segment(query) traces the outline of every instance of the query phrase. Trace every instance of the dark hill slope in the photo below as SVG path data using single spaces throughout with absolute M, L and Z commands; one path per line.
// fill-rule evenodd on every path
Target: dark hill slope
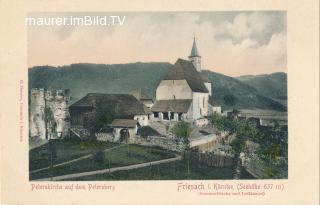
M 287 98 L 287 74 L 285 73 L 279 72 L 277 73 L 267 74 L 263 75 L 249 76 L 241 76 L 237 78 L 239 80 L 248 85 L 255 88 L 260 94 L 265 96 L 271 98 L 279 100 L 286 100 Z
M 282 105 L 282 104 L 263 95 L 255 88 L 240 81 L 234 78 L 217 73 L 213 72 L 205 71 L 210 79 L 213 83 L 213 95 L 218 103 L 222 104 L 226 108 L 252 108 L 269 109 L 274 110 L 285 111 L 286 107 Z
M 137 89 L 141 89 L 154 98 L 156 88 L 160 81 L 170 69 L 172 65 L 168 63 L 132 63 L 130 64 L 115 64 L 111 65 L 97 64 L 73 64 L 69 66 L 58 67 L 42 66 L 34 67 L 29 69 L 29 88 L 40 87 L 49 88 L 70 89 L 71 93 L 71 101 L 74 102 L 89 93 L 95 92 L 98 93 L 128 93 L 132 90 Z M 234 107 L 237 108 L 255 108 L 279 110 L 286 110 L 285 106 L 261 94 L 257 89 L 238 80 L 224 75 L 208 71 L 204 71 L 213 82 L 213 93 L 215 100 L 221 104 L 226 109 Z

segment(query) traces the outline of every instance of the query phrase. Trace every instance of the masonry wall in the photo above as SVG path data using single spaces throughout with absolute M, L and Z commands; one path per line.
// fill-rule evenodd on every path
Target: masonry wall
M 166 137 L 161 137 L 151 136 L 147 138 L 137 137 L 136 139 L 136 143 L 139 144 L 147 146 L 159 146 L 165 149 L 167 149 L 173 151 L 182 152 L 185 148 L 183 142 L 179 141 L 180 142 L 176 142 L 174 139 Z
M 192 108 L 193 118 L 194 120 L 208 115 L 208 104 L 209 94 L 207 93 L 202 93 L 194 92 L 193 95 L 193 103 L 192 101 L 193 110 Z
M 29 116 L 29 127 L 30 137 L 35 138 L 45 139 L 45 140 L 57 138 L 62 138 L 68 136 L 69 132 L 70 124 L 70 118 L 68 108 L 70 99 L 70 95 L 69 90 L 58 90 L 50 89 L 46 90 L 41 88 L 33 88 L 30 93 Z M 52 116 L 51 120 L 46 114 L 46 113 L 50 112 Z
M 38 137 L 42 139 L 45 139 L 45 135 L 46 131 L 45 126 L 45 116 L 44 114 L 45 106 L 44 89 L 32 89 L 30 93 L 29 116 L 29 131 L 30 137 Z
M 183 99 L 192 99 L 192 91 L 189 86 L 186 80 L 162 80 L 157 88 L 156 93 L 156 99 L 159 100 L 164 100 Z
M 135 115 L 134 118 L 135 121 L 136 119 L 141 126 L 145 126 L 149 125 L 149 119 L 148 115 Z
M 204 83 L 209 92 L 209 96 L 212 96 L 212 83 L 206 82 Z

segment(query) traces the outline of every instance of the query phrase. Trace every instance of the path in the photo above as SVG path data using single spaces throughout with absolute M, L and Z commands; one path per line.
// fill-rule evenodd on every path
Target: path
M 118 171 L 128 170 L 146 167 L 154 165 L 156 165 L 171 162 L 180 160 L 183 158 L 180 156 L 175 156 L 177 157 L 162 160 L 154 161 L 138 164 L 130 165 L 121 167 L 117 167 L 108 169 L 97 170 L 95 171 L 91 171 L 79 173 L 69 174 L 60 176 L 44 178 L 40 179 L 36 179 L 35 181 L 48 181 L 52 180 L 54 181 L 68 179 L 81 177 L 93 175 L 108 173 L 110 173 Z
M 53 167 L 63 166 L 64 165 L 72 163 L 78 161 L 92 157 L 95 154 L 89 154 L 72 160 L 67 161 L 57 164 L 53 165 Z M 35 173 L 45 170 L 50 169 L 50 166 L 46 167 L 34 170 L 29 171 L 30 175 L 31 173 Z M 104 152 L 107 152 L 120 147 L 125 145 L 124 144 L 110 148 L 105 149 Z

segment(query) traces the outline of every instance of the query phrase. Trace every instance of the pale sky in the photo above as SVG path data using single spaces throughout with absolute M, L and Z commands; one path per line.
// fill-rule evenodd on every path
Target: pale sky
M 28 26 L 28 63 L 29 67 L 41 65 L 50 65 L 54 66 L 67 65 L 74 63 L 92 63 L 115 64 L 142 62 L 168 62 L 173 63 L 179 58 L 187 59 L 192 47 L 193 38 L 195 34 L 199 53 L 202 57 L 202 68 L 231 76 L 235 76 L 251 74 L 260 74 L 287 71 L 286 30 L 286 12 L 280 11 L 272 11 L 268 12 L 161 12 L 101 13 L 33 13 L 28 17 L 62 17 L 90 15 L 95 16 L 113 15 L 126 16 L 124 24 L 110 27 L 104 26 Z

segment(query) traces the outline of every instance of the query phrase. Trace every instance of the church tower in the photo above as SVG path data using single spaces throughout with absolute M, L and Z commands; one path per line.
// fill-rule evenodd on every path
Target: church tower
M 198 72 L 201 72 L 201 56 L 199 55 L 196 43 L 195 37 L 194 36 L 193 44 L 190 56 L 189 55 L 189 60 L 191 61 Z

